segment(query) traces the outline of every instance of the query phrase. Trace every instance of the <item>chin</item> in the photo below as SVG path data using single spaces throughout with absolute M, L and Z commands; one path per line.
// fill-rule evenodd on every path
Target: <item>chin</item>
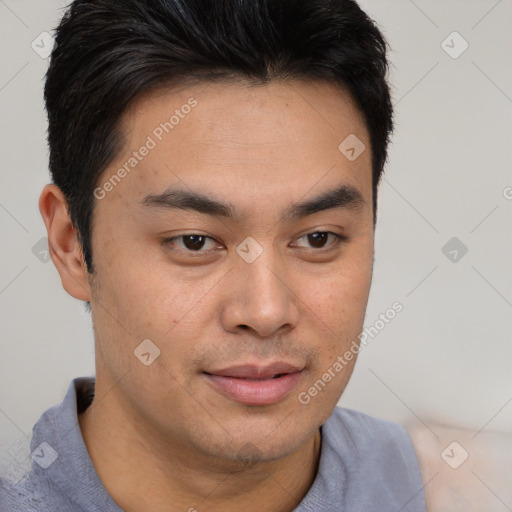
M 315 432 L 317 428 L 313 428 L 311 432 L 284 431 L 276 429 L 273 434 L 262 430 L 260 434 L 255 433 L 248 435 L 250 432 L 248 429 L 237 437 L 233 436 L 228 438 L 222 443 L 216 443 L 204 448 L 211 456 L 225 462 L 240 463 L 244 466 L 250 464 L 261 462 L 266 462 L 280 459 L 292 453 L 305 443 Z

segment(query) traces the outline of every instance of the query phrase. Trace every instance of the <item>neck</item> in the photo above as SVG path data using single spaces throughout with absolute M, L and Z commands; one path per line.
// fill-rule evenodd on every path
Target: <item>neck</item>
M 139 425 L 143 422 L 133 420 L 110 393 L 110 399 L 102 400 L 95 403 L 79 416 L 79 423 L 90 457 L 103 484 L 116 503 L 126 512 L 140 512 L 151 510 L 155 512 L 194 511 L 202 512 L 222 510 L 226 512 L 271 510 L 277 512 L 293 510 L 307 493 L 315 478 L 320 455 L 321 438 L 319 429 L 295 451 L 280 459 L 267 461 L 244 461 L 220 460 L 171 440 L 167 437 L 163 438 L 156 432 L 150 432 Z M 104 396 L 98 387 L 96 396 Z

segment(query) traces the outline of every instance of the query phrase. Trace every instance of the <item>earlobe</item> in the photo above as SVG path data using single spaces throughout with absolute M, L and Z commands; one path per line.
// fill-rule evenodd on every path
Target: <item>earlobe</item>
M 90 301 L 90 290 L 86 274 L 86 267 L 84 263 L 80 243 L 68 213 L 67 202 L 60 188 L 50 183 L 43 188 L 39 201 L 39 209 L 47 230 L 49 254 L 60 276 L 63 287 L 71 296 L 84 301 Z

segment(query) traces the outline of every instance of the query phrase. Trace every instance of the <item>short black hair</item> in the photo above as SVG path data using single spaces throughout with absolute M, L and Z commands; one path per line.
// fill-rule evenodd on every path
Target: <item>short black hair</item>
M 62 191 L 67 201 L 70 218 L 77 231 L 88 272 L 94 273 L 91 245 L 91 228 L 94 200 L 93 192 L 103 172 L 123 147 L 123 134 L 119 126 L 122 114 L 140 95 L 159 88 L 208 81 L 243 79 L 252 84 L 265 84 L 272 80 L 300 79 L 333 82 L 349 92 L 362 114 L 370 135 L 372 156 L 373 206 L 375 223 L 377 187 L 387 158 L 388 141 L 393 130 L 393 112 L 388 82 L 387 42 L 376 25 L 354 0 L 75 0 L 66 9 L 55 35 L 56 40 L 46 77 L 44 93 L 48 119 L 49 164 L 52 180 Z

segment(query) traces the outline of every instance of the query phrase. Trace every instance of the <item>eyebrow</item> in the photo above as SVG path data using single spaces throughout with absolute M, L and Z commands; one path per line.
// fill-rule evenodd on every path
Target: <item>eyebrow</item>
M 169 189 L 161 194 L 150 194 L 141 201 L 144 206 L 155 208 L 192 210 L 207 215 L 232 219 L 236 218 L 236 209 L 232 204 L 219 201 L 195 191 L 189 191 L 178 189 Z M 322 211 L 334 209 L 361 209 L 365 201 L 360 191 L 352 185 L 344 184 L 334 189 L 328 190 L 310 199 L 291 205 L 282 215 L 283 220 L 291 221 L 300 219 Z

